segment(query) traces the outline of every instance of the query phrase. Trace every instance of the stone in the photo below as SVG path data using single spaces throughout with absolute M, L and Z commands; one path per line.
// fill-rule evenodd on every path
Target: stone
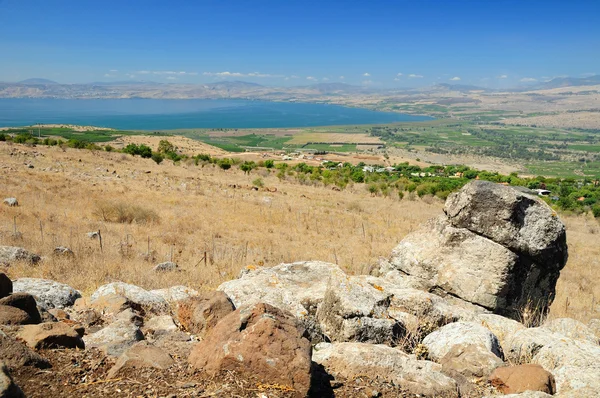
M 335 377 L 342 377 L 348 379 L 352 379 L 358 376 L 395 384 L 419 396 L 438 397 L 458 397 L 456 381 L 441 373 L 441 365 L 428 361 L 415 359 L 409 355 L 397 349 L 382 345 L 346 342 L 348 343 L 319 343 L 314 347 L 312 361 L 322 366 L 326 372 Z
M 443 216 L 429 221 L 425 226 L 409 234 L 392 251 L 391 263 L 401 271 L 428 281 L 442 290 L 469 302 L 479 305 L 495 312 L 499 312 L 522 304 L 521 297 L 511 287 L 514 271 L 522 268 L 526 271 L 531 266 L 531 262 L 523 262 L 517 255 L 501 245 L 465 229 L 454 228 Z
M 80 334 L 76 329 L 65 323 L 61 322 L 53 322 L 49 323 L 43 323 L 36 325 L 24 325 L 17 335 L 18 338 L 26 342 L 28 346 L 34 349 L 70 348 L 78 348 L 83 349 L 85 346 Z
M 11 376 L 7 367 L 4 363 L 0 362 L 0 398 L 26 398 L 22 391 L 15 383 Z
M 293 388 L 295 397 L 306 397 L 311 384 L 311 346 L 300 323 L 288 312 L 263 303 L 259 303 L 251 306 L 239 308 L 225 317 L 213 328 L 209 330 L 204 340 L 196 345 L 190 354 L 189 361 L 192 367 L 202 370 L 210 375 L 215 375 L 223 371 L 234 371 L 244 376 L 250 376 L 263 383 L 276 384 Z
M 13 263 L 19 261 L 23 261 L 27 262 L 31 264 L 37 264 L 42 258 L 38 255 L 31 253 L 23 248 L 19 247 L 7 246 L 0 246 L 0 265 L 10 266 Z
M 144 319 L 139 313 L 135 311 L 131 308 L 127 308 L 112 317 L 113 322 L 120 321 L 124 321 L 128 323 L 132 324 L 140 328 L 144 323 Z
M 168 333 L 173 332 L 178 330 L 178 328 L 175 324 L 172 317 L 169 315 L 163 315 L 161 316 L 157 316 L 150 319 L 146 322 L 144 326 L 146 330 L 151 330 L 155 333 Z
M 32 295 L 25 293 L 14 293 L 0 300 L 0 305 L 4 305 L 9 306 L 20 309 L 28 314 L 31 321 L 30 323 L 39 323 L 42 321 L 40 312 L 37 307 L 36 301 Z
M 421 343 L 427 347 L 431 359 L 436 361 L 442 358 L 455 346 L 464 344 L 471 345 L 478 345 L 497 356 L 498 358 L 503 359 L 503 354 L 502 349 L 496 336 L 488 329 L 474 322 L 454 322 L 446 325 L 426 336 Z
M 174 364 L 174 361 L 169 354 L 145 341 L 141 341 L 134 344 L 121 355 L 108 373 L 108 379 L 115 378 L 121 370 L 126 369 L 152 368 L 161 370 L 165 370 Z
M 125 310 L 131 309 L 137 312 L 143 312 L 141 305 L 134 303 L 125 296 L 117 294 L 107 294 L 97 298 L 88 304 L 88 307 L 96 311 L 105 317 L 113 317 Z
M 173 286 L 169 288 L 163 289 L 150 290 L 150 293 L 157 295 L 161 297 L 168 302 L 173 302 L 185 299 L 190 297 L 197 296 L 201 293 L 193 289 L 189 288 L 185 286 L 177 285 L 179 286 Z
M 332 275 L 344 275 L 344 273 L 337 265 L 318 261 L 303 261 L 305 262 L 286 263 L 270 268 L 247 269 L 239 279 L 229 281 L 220 285 L 217 290 L 222 291 L 230 298 L 236 308 L 245 305 L 250 305 L 263 302 L 284 310 L 290 311 L 297 319 L 316 314 L 317 306 L 323 301 L 329 280 Z
M 59 246 L 59 247 L 54 248 L 53 253 L 54 256 L 61 257 L 74 257 L 74 252 L 69 248 L 63 246 Z
M 118 320 L 108 325 L 104 328 L 94 333 L 84 337 L 85 344 L 89 348 L 95 347 L 99 348 L 108 355 L 115 357 L 119 356 L 135 343 L 144 339 L 143 334 L 138 326 L 126 320 Z
M 583 389 L 595 390 L 600 394 L 600 346 L 596 344 L 575 340 L 563 337 L 563 338 L 553 341 L 540 348 L 531 361 L 542 366 L 554 375 L 556 382 L 556 391 L 561 394 L 569 391 Z
M 68 285 L 50 280 L 35 278 L 20 278 L 13 281 L 13 290 L 16 292 L 23 292 L 31 294 L 35 297 L 38 305 L 45 309 L 58 308 L 62 309 L 73 306 L 77 298 L 81 298 L 81 293 Z
M 445 205 L 444 210 L 451 224 L 458 228 L 464 228 L 476 233 L 504 246 L 515 252 L 528 256 L 536 263 L 543 264 L 546 271 L 559 272 L 565 265 L 568 258 L 565 227 L 556 214 L 546 203 L 534 196 L 526 194 L 510 187 L 486 181 L 475 180 L 465 185 L 460 191 L 449 196 Z
M 479 323 L 483 326 L 491 331 L 498 339 L 504 351 L 508 351 L 507 342 L 519 331 L 525 329 L 525 326 L 520 322 L 495 314 L 478 314 L 476 318 L 472 321 Z
M 50 362 L 28 347 L 24 344 L 8 336 L 0 330 L 0 351 L 2 354 L 2 360 L 9 369 L 16 369 L 25 366 L 29 366 L 42 369 L 51 367 Z
M 177 320 L 184 330 L 196 335 L 202 336 L 222 319 L 235 310 L 233 305 L 226 294 L 220 291 L 215 292 L 195 297 L 191 297 L 177 302 L 177 308 L 176 312 Z
M 391 300 L 391 294 L 373 286 L 360 278 L 343 275 L 331 275 L 324 298 L 316 313 L 316 318 L 323 332 L 331 341 L 342 342 L 356 341 L 369 343 L 394 345 L 400 336 L 404 334 L 404 325 L 397 320 L 391 318 L 388 311 Z
M 178 269 L 178 265 L 176 263 L 168 261 L 169 262 L 165 262 L 157 264 L 153 269 L 155 272 L 159 272 L 174 271 Z
M 599 344 L 599 339 L 593 330 L 581 322 L 570 318 L 558 318 L 544 323 L 542 327 L 551 331 L 562 335 L 574 340 L 578 340 L 595 344 Z
M 507 356 L 510 360 L 517 363 L 530 362 L 534 356 L 538 353 L 540 349 L 549 344 L 560 340 L 566 337 L 541 327 L 537 327 L 533 328 L 528 328 L 518 331 L 508 338 L 504 347 L 508 347 Z
M 8 198 L 5 198 L 3 201 L 4 204 L 10 207 L 15 207 L 19 205 L 18 201 L 16 198 L 12 197 Z
M 92 294 L 91 299 L 92 303 L 99 298 L 107 295 L 116 294 L 125 297 L 132 302 L 142 306 L 145 310 L 156 313 L 163 313 L 168 312 L 169 306 L 166 300 L 162 297 L 137 286 L 120 282 L 114 282 L 100 287 Z
M 527 391 L 522 393 L 514 394 L 510 394 L 500 396 L 503 398 L 548 398 L 557 397 L 555 394 L 555 396 L 539 391 Z M 500 397 L 496 394 L 493 395 L 484 397 L 485 398 L 498 398 Z M 575 398 L 585 398 L 583 397 L 572 397 Z M 561 394 L 560 398 L 564 398 Z
M 489 377 L 490 383 L 500 392 L 504 394 L 512 394 L 521 393 L 527 391 L 540 391 L 551 395 L 555 393 L 555 381 L 553 375 L 542 367 L 535 364 L 525 364 L 523 365 L 500 367 L 496 369 Z
M 588 325 L 587 326 L 593 331 L 596 336 L 596 337 L 600 339 L 600 319 L 591 319 L 588 323 Z
M 459 344 L 454 346 L 438 361 L 442 366 L 443 373 L 450 375 L 457 373 L 469 378 L 480 378 L 489 376 L 496 368 L 503 365 L 503 361 L 497 356 L 491 352 L 485 347 L 479 344 Z
M 30 324 L 34 323 L 30 316 L 24 311 L 18 308 L 10 306 L 4 305 L 0 305 L 0 325 L 19 325 Z
M 57 309 L 56 308 L 48 310 L 49 315 L 50 314 L 59 321 L 68 320 L 70 320 L 70 315 L 65 311 L 61 309 Z
M 0 299 L 5 297 L 9 295 L 13 292 L 13 287 L 12 282 L 8 276 L 4 273 L 0 273 Z

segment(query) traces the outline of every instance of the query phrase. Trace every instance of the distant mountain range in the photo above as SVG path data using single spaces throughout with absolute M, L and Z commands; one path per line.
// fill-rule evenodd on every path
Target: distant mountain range
M 276 100 L 327 101 L 357 95 L 411 95 L 420 93 L 469 92 L 489 92 L 497 90 L 463 84 L 448 84 L 444 83 L 422 88 L 382 89 L 339 83 L 321 83 L 312 85 L 291 87 L 273 87 L 242 81 L 225 81 L 202 84 L 163 83 L 144 81 L 97 82 L 85 84 L 61 84 L 48 79 L 34 78 L 14 83 L 0 82 L 0 98 L 61 98 L 70 99 L 103 98 L 196 99 L 215 99 L 226 98 Z M 600 75 L 582 78 L 556 78 L 550 81 L 506 91 L 522 91 L 539 90 L 575 86 L 600 85 Z

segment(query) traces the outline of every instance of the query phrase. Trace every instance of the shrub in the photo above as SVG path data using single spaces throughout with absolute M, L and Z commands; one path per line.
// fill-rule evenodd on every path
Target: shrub
M 260 178 L 256 178 L 252 183 L 254 186 L 259 187 L 259 188 L 264 186 L 264 183 L 262 179 Z
M 268 168 L 269 169 L 274 167 L 275 165 L 274 160 L 269 160 L 271 159 L 264 161 L 264 167 Z
M 110 152 L 114 151 L 114 148 L 110 145 L 106 145 L 104 148 L 106 152 Z
M 240 165 L 240 169 L 246 174 L 249 174 L 251 170 L 252 170 L 257 167 L 256 166 L 255 162 L 251 161 L 245 161 Z
M 231 168 L 232 164 L 231 160 L 227 158 L 223 158 L 218 160 L 217 163 L 220 168 L 224 170 L 227 170 Z
M 152 160 L 156 162 L 156 164 L 160 164 L 164 159 L 164 156 L 160 153 L 153 153 L 151 157 Z
M 592 207 L 592 214 L 593 214 L 595 218 L 600 218 L 600 205 L 596 205 Z
M 129 224 L 134 223 L 140 224 L 153 223 L 159 223 L 160 218 L 154 210 L 145 208 L 140 206 L 122 202 L 103 202 L 97 204 L 93 214 L 102 220 L 108 222 L 125 223 Z

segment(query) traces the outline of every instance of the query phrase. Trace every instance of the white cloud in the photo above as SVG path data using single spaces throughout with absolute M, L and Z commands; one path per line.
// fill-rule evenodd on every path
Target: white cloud
M 193 76 L 199 74 L 196 72 L 176 71 L 157 71 L 141 70 L 143 71 L 138 71 L 135 73 L 141 74 L 148 75 L 146 74 L 159 75 L 176 75 L 183 76 L 188 75 Z
M 498 75 L 498 79 L 504 79 L 508 78 L 508 75 L 504 74 L 499 76 Z
M 461 79 L 460 77 L 456 76 L 449 79 L 451 81 L 460 81 Z
M 329 81 L 329 78 L 326 77 L 321 80 L 323 81 Z
M 401 80 L 397 77 L 393 79 L 395 80 L 393 81 L 399 81 Z
M 169 76 L 168 75 L 167 80 L 177 80 L 177 78 L 173 76 Z
M 366 77 L 367 77 L 371 76 L 371 74 L 367 72 L 362 75 Z
M 308 80 L 312 81 L 316 81 L 319 80 L 314 77 L 310 76 L 309 76 L 305 78 Z
M 243 73 L 237 72 L 233 72 L 225 71 L 223 72 L 203 72 L 204 77 L 205 76 L 228 77 L 247 77 L 264 78 L 281 77 L 285 77 L 282 75 L 278 75 L 266 74 L 258 72 Z
M 582 73 L 581 76 L 584 77 L 589 77 L 594 76 L 597 74 L 593 73 Z
M 537 80 L 538 79 L 527 77 L 520 79 L 521 82 L 536 82 Z
M 344 80 L 345 78 L 345 76 L 340 76 L 339 78 L 340 80 Z
M 403 76 L 403 73 L 398 73 L 397 75 L 398 77 Z
M 409 74 L 408 77 L 411 78 L 423 78 L 423 75 L 415 74 Z
M 104 73 L 104 77 L 113 77 L 115 76 L 108 73 L 106 73 L 105 75 Z

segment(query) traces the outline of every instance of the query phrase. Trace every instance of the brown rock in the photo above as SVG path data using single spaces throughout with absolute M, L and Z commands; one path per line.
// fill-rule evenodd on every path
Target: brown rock
M 115 294 L 110 294 L 101 296 L 92 301 L 89 305 L 91 309 L 93 309 L 103 315 L 115 315 L 127 309 L 131 309 L 135 311 L 143 313 L 143 311 L 140 305 L 133 302 L 127 298 L 121 295 Z
M 12 378 L 9 373 L 8 369 L 4 363 L 0 362 L 0 397 L 5 398 L 24 398 L 25 396 L 22 391 L 14 382 Z
M 0 351 L 2 354 L 2 359 L 9 369 L 13 369 L 25 366 L 32 366 L 38 368 L 47 368 L 51 366 L 48 361 L 22 343 L 7 336 L 7 335 L 0 331 Z
M 530 390 L 533 391 L 539 391 L 551 394 L 555 394 L 555 381 L 552 374 L 539 365 L 535 364 L 526 364 L 524 365 L 502 367 L 498 368 L 490 375 L 489 380 L 491 384 L 504 394 L 515 394 Z
M 5 305 L 17 308 L 27 313 L 31 319 L 31 323 L 40 323 L 42 319 L 41 315 L 37 307 L 36 299 L 31 295 L 27 293 L 14 293 L 4 298 L 0 299 L 0 305 Z
M 69 320 L 70 318 L 69 314 L 65 312 L 65 311 L 61 309 L 53 308 L 54 309 L 49 309 L 48 312 L 58 320 L 60 321 L 65 320 Z
M 449 352 L 443 357 L 439 361 L 442 366 L 443 373 L 451 375 L 458 373 L 467 377 L 481 377 L 488 376 L 498 367 L 503 365 L 503 361 L 497 356 L 483 346 L 476 344 L 461 344 L 453 346 Z
M 177 304 L 177 320 L 184 329 L 191 333 L 199 335 L 203 335 L 217 324 L 224 317 L 235 310 L 233 305 L 226 294 L 220 291 L 216 291 L 208 295 L 192 297 L 178 301 Z
M 26 342 L 28 346 L 34 349 L 59 348 L 84 348 L 84 343 L 80 335 L 77 330 L 65 323 L 60 322 L 54 323 L 44 323 L 37 325 L 28 325 L 23 327 L 21 331 L 17 335 L 18 338 Z
M 13 290 L 12 282 L 9 277 L 5 274 L 4 273 L 0 273 L 0 298 L 2 298 L 7 296 L 11 294 Z
M 167 369 L 175 363 L 171 356 L 161 349 L 145 341 L 141 341 L 132 346 L 120 356 L 115 365 L 110 370 L 108 374 L 108 378 L 114 378 L 122 369 L 135 368 L 153 368 L 163 370 Z
M 247 307 L 243 307 L 229 314 L 207 333 L 204 340 L 195 346 L 189 358 L 190 365 L 213 375 L 225 370 L 235 371 L 244 376 L 256 378 L 261 382 L 271 384 L 275 383 L 293 388 L 297 397 L 305 397 L 310 387 L 311 373 L 311 344 L 305 336 L 305 330 L 291 314 L 267 304 L 261 303 Z
M 0 325 L 21 325 L 34 323 L 31 318 L 25 311 L 14 307 L 4 305 L 0 305 Z

